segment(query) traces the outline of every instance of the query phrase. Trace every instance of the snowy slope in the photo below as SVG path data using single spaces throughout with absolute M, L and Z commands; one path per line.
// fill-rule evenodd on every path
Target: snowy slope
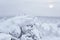
M 59 22 L 60 19 L 59 18 L 55 18 L 41 17 L 37 17 L 23 16 L 15 16 L 17 17 L 13 17 L 6 19 L 2 19 L 4 20 L 0 22 L 0 40 L 60 40 L 60 20 Z M 2 37 L 2 35 L 3 35 L 3 36 Z

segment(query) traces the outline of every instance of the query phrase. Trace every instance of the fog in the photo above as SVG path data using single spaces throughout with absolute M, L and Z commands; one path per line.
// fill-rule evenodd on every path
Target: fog
M 60 0 L 51 0 L 55 2 L 54 5 L 54 7 L 53 8 L 49 8 L 49 5 L 48 0 L 0 0 L 0 17 L 11 16 L 23 15 L 23 14 L 27 15 L 38 16 L 49 16 L 60 17 Z

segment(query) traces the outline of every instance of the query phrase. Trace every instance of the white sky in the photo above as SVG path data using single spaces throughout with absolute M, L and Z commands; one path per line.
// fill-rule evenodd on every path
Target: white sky
M 49 6 L 48 1 L 49 0 L 0 0 L 0 17 L 9 16 L 13 16 L 21 14 L 25 14 L 37 16 L 51 16 L 60 17 L 60 0 L 52 0 L 55 1 L 54 6 L 53 8 L 49 8 L 48 4 Z

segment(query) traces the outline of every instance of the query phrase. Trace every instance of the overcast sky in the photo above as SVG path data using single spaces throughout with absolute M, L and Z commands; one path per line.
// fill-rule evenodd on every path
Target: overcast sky
M 55 2 L 53 3 L 54 7 L 53 8 L 49 8 L 48 5 L 49 5 L 48 0 L 0 0 L 0 17 L 11 16 L 19 15 L 24 14 L 38 16 L 49 16 L 60 17 L 60 0 L 52 0 Z

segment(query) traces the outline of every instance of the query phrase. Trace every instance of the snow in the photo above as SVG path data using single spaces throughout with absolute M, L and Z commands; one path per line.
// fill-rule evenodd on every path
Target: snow
M 60 19 L 52 18 L 54 19 L 50 18 L 51 19 L 41 17 L 37 17 L 23 16 L 18 16 L 14 17 L 8 18 L 3 18 L 0 22 L 0 40 L 60 40 L 60 26 L 59 28 L 60 20 L 59 22 Z M 53 22 L 53 20 L 54 20 L 54 21 Z

